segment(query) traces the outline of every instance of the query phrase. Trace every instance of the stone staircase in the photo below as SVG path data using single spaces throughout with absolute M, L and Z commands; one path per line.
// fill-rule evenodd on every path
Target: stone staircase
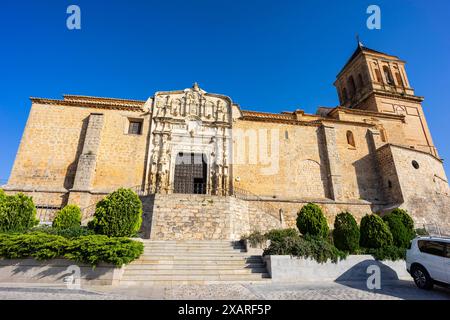
M 244 248 L 239 242 L 216 240 L 182 240 L 164 241 L 144 240 L 144 252 L 139 259 L 134 261 L 125 267 L 125 270 L 119 285 L 137 286 L 184 284 L 210 284 L 214 283 L 270 281 L 266 268 L 261 256 L 252 256 L 247 254 Z

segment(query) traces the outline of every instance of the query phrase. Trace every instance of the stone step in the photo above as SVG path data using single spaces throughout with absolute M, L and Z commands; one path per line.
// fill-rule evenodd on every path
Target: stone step
M 198 269 L 194 268 L 188 269 L 155 269 L 151 270 L 145 269 L 137 269 L 127 268 L 125 272 L 125 276 L 130 276 L 163 275 L 175 275 L 179 276 L 184 275 L 246 275 L 267 273 L 266 268 L 262 268 L 256 269 L 252 268 L 246 269 L 245 268 L 239 269 Z
M 127 280 L 121 280 L 119 285 L 126 287 L 141 287 L 162 286 L 185 285 L 201 285 L 224 284 L 231 284 L 235 283 L 242 284 L 250 284 L 255 283 L 259 284 L 264 283 L 270 283 L 273 281 L 269 278 L 260 278 L 262 279 L 250 280 L 240 280 L 242 279 L 236 280 L 147 280 L 143 281 Z
M 240 265 L 238 266 L 263 263 L 262 259 L 256 260 L 251 260 L 247 261 L 243 260 L 205 260 L 191 259 L 185 260 L 179 259 L 181 260 L 167 259 L 139 259 L 133 261 L 128 265 L 159 265 L 157 264 L 164 265 Z
M 148 255 L 144 254 L 140 256 L 137 260 L 155 261 L 156 260 L 172 260 L 176 261 L 183 260 L 197 260 L 218 261 L 260 261 L 262 258 L 254 258 L 246 256 L 232 255 L 227 256 L 211 254 L 207 255 L 189 255 L 185 254 L 181 255 L 173 255 L 169 254 L 163 255 Z
M 191 251 L 196 250 L 207 250 L 211 251 L 222 250 L 234 250 L 238 251 L 241 250 L 245 250 L 245 248 L 241 247 L 234 247 L 226 246 L 213 248 L 209 247 L 195 246 L 159 246 L 156 245 L 152 246 L 144 246 L 145 249 L 154 250 L 187 250 Z
M 206 264 L 202 263 L 194 264 L 190 263 L 184 264 L 178 264 L 168 263 L 166 264 L 130 264 L 126 266 L 126 273 L 130 270 L 184 270 L 188 269 L 207 270 L 236 270 L 237 268 L 248 269 L 265 269 L 265 264 L 263 263 L 241 264 L 243 263 L 227 264 Z
M 212 251 L 214 252 L 208 251 L 155 251 L 149 250 L 145 251 L 145 249 L 142 255 L 145 256 L 190 256 L 194 255 L 199 256 L 218 256 L 232 257 L 234 256 L 245 257 L 249 256 L 246 253 L 229 251 Z
M 145 243 L 149 243 L 170 244 L 226 244 L 231 245 L 236 244 L 240 244 L 240 242 L 239 241 L 227 240 L 153 240 L 147 239 L 133 238 L 134 240 L 141 241 Z
M 158 248 L 179 249 L 208 249 L 212 250 L 227 249 L 245 249 L 245 247 L 243 246 L 222 245 L 182 245 L 176 244 L 177 245 L 162 244 L 144 244 L 145 249 L 146 248 Z
M 254 274 L 225 274 L 219 275 L 191 274 L 187 275 L 173 274 L 160 274 L 136 275 L 124 274 L 120 282 L 129 280 L 132 281 L 153 281 L 157 280 L 170 281 L 182 281 L 197 280 L 201 281 L 240 280 L 248 281 L 269 278 L 269 273 L 258 273 Z

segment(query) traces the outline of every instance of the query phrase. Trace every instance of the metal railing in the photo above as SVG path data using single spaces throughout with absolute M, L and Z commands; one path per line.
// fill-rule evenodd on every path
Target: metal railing
M 136 193 L 139 196 L 145 196 L 156 193 L 155 192 L 155 187 L 150 184 L 143 184 L 135 186 L 126 188 L 129 189 Z
M 438 225 L 438 224 L 434 222 L 432 223 L 427 223 L 423 225 L 423 227 L 427 232 L 430 236 L 446 237 L 450 237 L 450 229 L 443 226 Z
M 233 195 L 237 198 L 244 200 L 250 201 L 254 201 L 255 203 L 262 204 L 264 213 L 268 214 L 276 219 L 280 221 L 280 226 L 283 222 L 283 218 L 279 208 L 278 210 L 278 208 L 267 202 L 271 200 L 262 198 L 262 197 L 245 189 L 233 186 Z
M 150 184 L 142 185 L 143 184 L 139 185 L 138 185 L 130 187 L 124 187 L 124 188 L 132 190 L 136 194 L 141 197 L 147 196 L 155 193 L 154 190 Z M 82 217 L 82 224 L 86 224 L 87 222 L 93 218 L 96 208 L 96 206 L 98 202 L 97 202 L 81 209 Z M 145 205 L 145 203 L 142 204 Z
M 48 205 L 39 205 L 39 204 L 35 206 L 36 208 L 36 217 L 40 222 L 42 224 L 50 224 L 53 220 L 56 214 L 60 209 L 61 211 L 61 207 Z

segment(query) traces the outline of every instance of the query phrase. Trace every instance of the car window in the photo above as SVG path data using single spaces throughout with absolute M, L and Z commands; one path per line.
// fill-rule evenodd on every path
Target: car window
M 418 242 L 418 246 L 420 251 L 425 253 L 437 256 L 442 256 L 443 258 L 445 251 L 445 243 L 437 241 L 419 240 Z

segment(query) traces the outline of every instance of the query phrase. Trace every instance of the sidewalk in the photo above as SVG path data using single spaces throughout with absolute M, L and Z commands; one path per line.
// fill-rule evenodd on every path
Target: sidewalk
M 210 300 L 331 300 L 450 300 L 450 290 L 438 287 L 431 291 L 417 289 L 412 281 L 394 281 L 383 284 L 380 290 L 368 290 L 362 282 L 335 283 L 333 282 L 313 283 L 279 284 L 274 283 L 254 284 L 235 284 L 186 285 L 140 287 L 133 287 L 119 286 L 111 287 L 107 286 L 83 287 L 79 290 L 72 290 L 62 286 L 56 286 L 29 284 L 0 284 L 0 299 L 11 300 L 27 299 L 50 300 L 121 300 L 138 299 L 142 300 L 153 299 L 161 300 L 166 299 L 174 300 L 181 299 Z

